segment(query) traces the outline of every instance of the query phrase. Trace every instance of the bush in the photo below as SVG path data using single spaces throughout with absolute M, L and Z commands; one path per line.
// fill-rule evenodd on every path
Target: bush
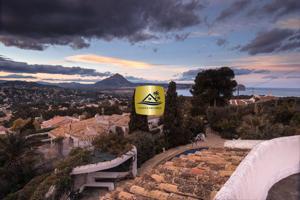
M 138 166 L 139 166 L 146 161 L 151 158 L 156 154 L 156 145 L 158 144 L 160 144 L 155 142 L 154 136 L 153 136 L 147 132 L 136 131 L 129 135 L 129 140 L 131 143 L 132 144 L 136 146 L 138 154 L 137 157 Z
M 207 112 L 207 118 L 210 125 L 212 129 L 218 131 L 221 137 L 229 139 L 236 138 L 238 137 L 238 134 L 236 130 L 238 126 L 241 122 L 241 114 L 240 110 L 244 108 L 242 107 L 235 107 L 227 106 L 229 107 L 224 107 L 208 108 L 206 114 Z
M 74 168 L 81 165 L 88 164 L 91 159 L 91 155 L 90 157 L 91 152 L 80 148 L 75 148 L 70 152 L 69 156 L 57 164 L 56 171 L 49 175 L 45 180 L 40 183 L 34 192 L 30 200 L 43 200 L 45 199 L 45 195 L 48 191 L 51 186 L 55 186 L 56 190 L 55 194 L 54 199 L 58 199 L 64 194 L 70 191 L 71 189 L 72 183 L 72 179 L 70 174 L 73 168 Z
M 298 112 L 294 114 L 290 121 L 290 125 L 292 126 L 299 127 L 300 129 L 300 113 Z
M 37 176 L 34 178 L 29 182 L 20 190 L 14 193 L 12 193 L 8 195 L 3 199 L 5 200 L 25 200 L 30 199 L 33 194 L 38 186 L 39 186 L 41 182 L 47 178 L 48 174 L 44 174 L 44 175 Z
M 7 115 L 2 111 L 0 111 L 0 118 L 5 117 Z
M 101 151 L 99 152 L 109 153 L 115 156 L 120 156 L 132 149 L 132 146 L 127 138 L 122 135 L 110 133 L 111 134 L 106 135 L 102 135 L 98 136 L 93 140 L 92 144 L 94 145 L 95 149 Z

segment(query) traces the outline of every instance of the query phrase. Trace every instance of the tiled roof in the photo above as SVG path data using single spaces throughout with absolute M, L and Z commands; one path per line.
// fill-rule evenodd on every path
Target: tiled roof
M 109 126 L 115 125 L 118 126 L 127 126 L 129 121 L 129 115 L 126 114 L 124 115 L 99 116 L 95 117 L 89 119 L 76 122 L 70 122 L 55 129 L 50 132 L 50 134 L 56 137 L 60 136 L 65 137 L 66 135 L 67 134 L 82 140 L 90 140 L 94 138 L 96 136 L 100 134 L 105 134 L 108 132 Z
M 69 123 L 73 121 L 78 121 L 77 119 L 72 117 L 66 116 L 55 116 L 55 117 L 49 120 L 43 122 L 42 125 L 43 128 L 58 127 Z
M 159 200 L 206 199 L 212 199 L 217 192 L 224 184 L 247 153 L 247 151 L 240 150 L 218 149 L 201 150 L 193 154 L 186 155 L 182 155 L 164 163 L 153 169 L 150 174 L 146 174 L 141 177 L 139 177 L 130 183 L 117 188 L 116 190 L 100 198 L 100 200 L 110 200 L 115 199 L 130 200 L 135 199 L 142 200 L 146 200 L 154 199 Z
M 0 132 L 4 132 L 7 131 L 7 128 L 3 127 L 5 126 L 0 126 Z
M 102 124 L 97 123 L 95 118 L 91 118 L 89 119 L 76 122 L 72 122 L 59 127 L 51 131 L 50 130 L 50 134 L 56 136 L 56 137 L 60 136 L 65 137 L 66 135 L 67 134 L 82 140 L 89 140 L 99 134 L 102 134 L 106 132 L 107 128 Z
M 129 119 L 130 114 L 129 113 L 125 113 L 121 115 L 114 114 L 112 115 L 100 115 L 96 117 L 98 121 L 105 121 L 109 122 L 110 125 L 123 126 L 128 126 L 128 125 L 130 118 Z

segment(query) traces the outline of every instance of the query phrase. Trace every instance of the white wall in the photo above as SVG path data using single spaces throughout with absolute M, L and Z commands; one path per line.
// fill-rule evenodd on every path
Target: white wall
M 283 137 L 263 142 L 255 146 L 240 164 L 230 178 L 216 195 L 215 200 L 261 200 L 266 199 L 269 189 L 278 181 L 290 175 L 300 172 L 300 136 L 292 136 L 288 137 Z

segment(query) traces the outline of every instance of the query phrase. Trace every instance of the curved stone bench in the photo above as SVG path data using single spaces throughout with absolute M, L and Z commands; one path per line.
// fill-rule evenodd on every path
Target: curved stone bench
M 224 185 L 214 198 L 217 200 L 262 200 L 266 199 L 269 189 L 278 181 L 290 175 L 300 172 L 300 135 L 298 136 L 282 137 L 263 142 L 255 146 L 240 164 L 230 178 Z

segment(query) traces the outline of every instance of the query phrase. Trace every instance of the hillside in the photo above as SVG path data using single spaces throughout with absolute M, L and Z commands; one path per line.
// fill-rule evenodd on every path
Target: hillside
M 129 87 L 134 87 L 135 85 L 135 84 L 129 81 L 121 75 L 117 73 L 118 74 L 116 74 L 112 76 L 95 83 L 94 86 L 94 87 L 99 88 L 112 88 Z

